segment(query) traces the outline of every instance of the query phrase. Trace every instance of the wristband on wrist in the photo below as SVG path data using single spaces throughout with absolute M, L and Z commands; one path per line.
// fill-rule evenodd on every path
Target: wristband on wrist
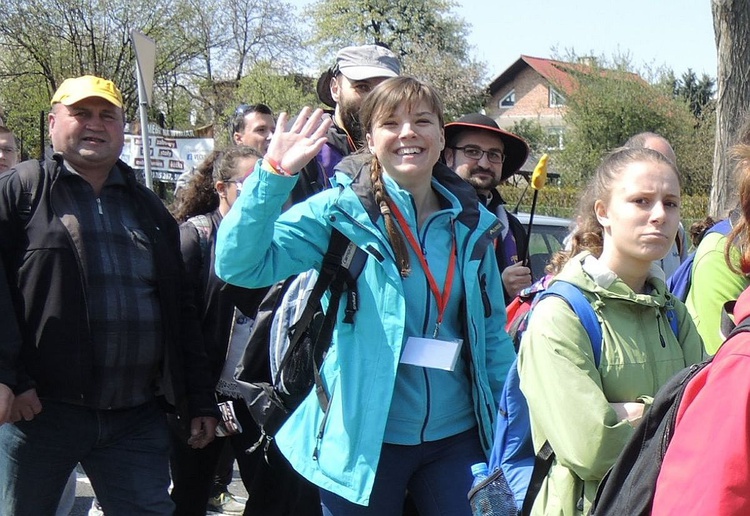
M 289 176 L 293 175 L 288 171 L 283 169 L 279 163 L 271 158 L 265 157 L 263 159 L 263 164 L 267 165 L 267 169 L 272 172 L 278 175 Z

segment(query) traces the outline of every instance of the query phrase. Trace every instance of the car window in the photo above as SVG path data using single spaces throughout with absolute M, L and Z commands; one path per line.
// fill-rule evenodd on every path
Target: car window
M 568 233 L 568 228 L 563 226 L 540 224 L 534 222 L 529 241 L 529 260 L 532 271 L 532 275 L 535 280 L 540 278 L 545 274 L 544 269 L 553 254 L 563 248 L 563 242 Z

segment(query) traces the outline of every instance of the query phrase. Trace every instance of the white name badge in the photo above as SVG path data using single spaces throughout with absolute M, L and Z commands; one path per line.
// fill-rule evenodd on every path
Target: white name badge
M 400 363 L 449 371 L 453 371 L 457 362 L 462 343 L 462 339 L 457 339 L 448 341 L 430 338 L 414 337 L 409 337 L 404 347 Z

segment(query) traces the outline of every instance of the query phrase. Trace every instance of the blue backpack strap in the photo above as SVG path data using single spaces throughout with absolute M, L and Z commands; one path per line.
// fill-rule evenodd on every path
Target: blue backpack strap
M 538 296 L 538 301 L 549 295 L 555 295 L 565 300 L 580 320 L 590 339 L 595 363 L 597 369 L 600 363 L 603 334 L 601 325 L 590 302 L 581 291 L 578 287 L 571 283 L 560 280 L 556 280 L 549 287 Z
M 673 307 L 667 309 L 666 314 L 667 319 L 674 334 L 679 340 L 679 331 L 678 320 L 676 311 Z
M 719 233 L 725 236 L 731 232 L 732 228 L 732 223 L 730 218 L 725 218 L 715 224 L 710 228 L 706 230 L 704 236 L 710 233 Z

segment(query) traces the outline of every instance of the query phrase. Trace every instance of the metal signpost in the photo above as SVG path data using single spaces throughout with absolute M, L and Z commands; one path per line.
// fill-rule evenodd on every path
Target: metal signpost
M 138 88 L 140 121 L 144 158 L 144 173 L 145 183 L 148 188 L 153 190 L 153 183 L 151 171 L 151 148 L 149 142 L 147 108 L 151 104 L 152 98 L 155 63 L 155 54 L 156 46 L 154 40 L 135 30 L 131 30 L 130 36 L 134 48 L 136 59 L 136 72 Z

